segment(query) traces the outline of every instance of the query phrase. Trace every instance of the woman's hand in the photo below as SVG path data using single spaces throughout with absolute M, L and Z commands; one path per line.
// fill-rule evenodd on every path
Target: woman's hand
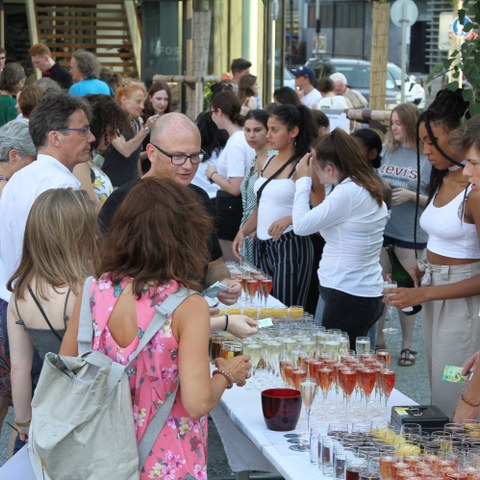
M 154 124 L 159 117 L 159 115 L 151 115 L 145 122 L 145 126 L 149 128 L 150 129 L 152 129 Z
M 212 164 L 208 164 L 206 171 L 206 175 L 208 179 L 212 182 L 213 182 L 213 179 L 211 178 L 214 173 L 216 173 L 216 169 Z
M 306 177 L 306 176 L 311 177 L 312 175 L 312 158 L 313 158 L 312 154 L 309 152 L 303 156 L 301 160 L 297 163 L 295 170 L 295 174 L 297 179 L 299 178 Z
M 250 357 L 249 355 L 242 355 L 227 360 L 222 358 L 215 359 L 215 366 L 219 369 L 223 370 L 229 374 L 235 384 L 239 386 L 245 386 L 246 381 L 249 377 L 249 372 L 251 368 Z
M 383 301 L 391 306 L 395 307 L 399 309 L 403 309 L 410 306 L 414 306 L 419 305 L 427 301 L 424 288 L 389 288 L 382 292 L 386 297 Z
M 241 263 L 243 259 L 242 255 L 241 255 L 244 238 L 244 233 L 240 230 L 239 230 L 233 241 L 232 246 L 232 251 L 234 255 L 239 261 Z
M 268 230 L 268 233 L 272 238 L 275 241 L 279 240 L 284 231 L 292 224 L 292 216 L 286 216 L 272 223 Z
M 228 332 L 232 334 L 241 339 L 243 339 L 254 334 L 258 332 L 258 322 L 255 320 L 245 315 L 229 315 Z
M 394 188 L 392 191 L 392 205 L 399 205 L 405 203 L 409 201 L 415 201 L 416 195 L 416 193 L 410 190 L 403 188 Z
M 24 442 L 28 442 L 29 427 L 22 427 L 16 426 L 20 440 Z
M 470 372 L 474 372 L 477 368 L 480 356 L 480 351 L 476 351 L 465 363 L 462 372 L 461 371 L 462 376 L 466 376 Z

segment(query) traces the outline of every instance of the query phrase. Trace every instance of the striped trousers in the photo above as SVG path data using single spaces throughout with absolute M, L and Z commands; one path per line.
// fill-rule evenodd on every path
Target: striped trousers
M 254 257 L 255 265 L 267 274 L 272 276 L 272 290 L 271 294 L 287 306 L 298 305 L 305 306 L 311 279 L 311 271 L 314 267 L 313 262 L 314 253 L 311 239 L 307 236 L 299 236 L 291 232 L 287 232 L 276 241 L 255 239 L 254 248 Z

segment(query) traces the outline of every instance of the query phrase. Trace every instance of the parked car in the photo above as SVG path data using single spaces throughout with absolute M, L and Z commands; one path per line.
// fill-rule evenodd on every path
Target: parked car
M 363 60 L 340 58 L 310 58 L 305 65 L 311 68 L 315 71 L 317 79 L 330 76 L 333 72 L 339 72 L 345 75 L 350 88 L 358 90 L 369 100 L 370 94 L 370 78 L 371 64 L 369 61 Z M 387 65 L 386 92 L 386 98 L 385 102 L 388 107 L 393 107 L 401 102 L 401 89 L 402 85 L 401 76 L 401 68 L 390 62 Z M 418 83 L 413 75 L 406 75 L 406 79 L 404 87 L 405 97 L 405 102 L 411 102 L 416 104 L 420 108 L 425 108 L 426 97 L 424 88 Z

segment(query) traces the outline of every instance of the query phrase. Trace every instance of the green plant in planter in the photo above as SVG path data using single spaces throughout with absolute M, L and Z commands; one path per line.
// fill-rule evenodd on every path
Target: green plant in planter
M 470 87 L 463 89 L 463 98 L 470 103 L 468 113 L 472 116 L 480 114 L 480 39 L 478 35 L 478 29 L 480 22 L 480 1 L 464 0 L 462 8 L 458 10 L 458 17 L 461 24 L 463 24 L 467 15 L 470 20 L 464 26 L 464 31 L 467 35 L 464 42 L 458 50 L 453 51 L 447 59 L 441 64 L 435 66 L 432 73 L 427 77 L 426 84 L 430 83 L 433 79 L 451 73 L 452 80 L 448 83 L 447 88 L 453 90 L 459 89 L 461 75 L 463 73 Z

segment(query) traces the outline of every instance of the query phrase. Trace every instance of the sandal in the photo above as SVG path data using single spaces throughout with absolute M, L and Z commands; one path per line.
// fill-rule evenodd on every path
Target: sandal
M 416 361 L 416 357 L 414 356 L 418 353 L 417 352 L 409 349 L 410 348 L 405 348 L 401 350 L 401 352 L 400 357 L 398 361 L 398 365 L 401 366 L 412 366 L 414 365 Z

